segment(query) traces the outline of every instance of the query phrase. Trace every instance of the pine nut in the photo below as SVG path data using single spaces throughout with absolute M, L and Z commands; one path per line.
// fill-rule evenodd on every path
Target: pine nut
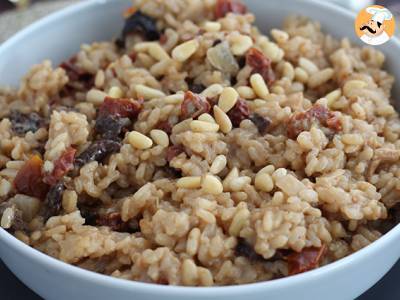
M 250 36 L 244 35 L 237 35 L 232 37 L 231 37 L 230 41 L 232 42 L 231 48 L 231 52 L 235 55 L 240 56 L 245 54 L 247 50 L 251 48 L 253 45 L 253 41 Z
M 172 57 L 176 60 L 180 62 L 183 62 L 187 60 L 191 56 L 195 53 L 199 46 L 199 42 L 197 40 L 193 39 L 183 43 L 175 47 L 172 51 Z
M 248 99 L 252 99 L 256 98 L 256 96 L 252 88 L 251 88 L 247 86 L 239 86 L 241 87 L 237 87 L 236 89 L 241 98 Z
M 169 60 L 170 58 L 170 56 L 168 54 L 160 44 L 156 43 L 151 43 L 148 48 L 148 53 L 155 59 L 159 61 L 165 60 Z
M 5 229 L 7 229 L 11 228 L 13 221 L 15 217 L 15 209 L 11 208 L 13 207 L 9 207 L 4 210 L 1 220 L 0 225 L 0 226 Z
M 199 176 L 189 176 L 185 177 L 179 178 L 176 184 L 178 188 L 195 189 L 200 187 L 201 185 L 201 177 Z
M 109 96 L 113 98 L 121 98 L 123 95 L 123 93 L 120 87 L 116 86 L 112 86 L 114 87 L 111 87 L 108 93 Z
M 215 195 L 221 194 L 223 192 L 223 188 L 222 184 L 218 178 L 213 175 L 207 174 L 204 178 L 201 185 L 203 190 L 207 193 L 209 193 Z
M 218 124 L 221 131 L 226 134 L 232 130 L 232 123 L 229 117 L 222 109 L 217 106 L 214 106 L 213 110 L 214 112 L 214 116 L 217 123 Z
M 260 74 L 256 73 L 256 74 L 251 75 L 250 79 L 250 83 L 254 91 L 257 96 L 263 99 L 267 99 L 269 92 L 268 88 L 264 80 Z
M 150 135 L 153 140 L 159 145 L 163 147 L 168 147 L 169 145 L 169 138 L 167 133 L 162 130 L 156 129 L 154 129 L 150 131 Z
M 225 112 L 227 112 L 234 107 L 238 99 L 238 95 L 239 96 L 236 90 L 231 87 L 228 87 L 224 88 L 219 98 L 218 106 Z
M 225 155 L 218 155 L 214 160 L 210 168 L 210 172 L 213 174 L 217 174 L 221 172 L 226 166 L 227 162 L 227 159 Z
M 211 85 L 201 92 L 201 96 L 202 95 L 208 98 L 213 98 L 221 94 L 223 90 L 223 86 L 219 84 L 213 84 Z
M 99 105 L 103 103 L 105 98 L 105 97 L 109 96 L 104 92 L 96 89 L 92 89 L 87 93 L 86 98 L 86 100 L 89 102 L 94 104 L 95 105 Z
M 96 75 L 95 80 L 95 86 L 98 88 L 104 87 L 103 86 L 105 82 L 105 74 L 103 70 L 99 70 Z
M 149 100 L 155 98 L 160 98 L 165 96 L 165 95 L 162 91 L 152 88 L 146 86 L 141 84 L 137 84 L 136 86 L 135 84 L 135 90 L 137 94 L 138 97 L 142 97 L 146 100 Z
M 204 30 L 206 30 L 208 32 L 216 32 L 220 31 L 221 27 L 221 24 L 219 22 L 207 21 L 206 21 L 203 26 Z
M 209 114 L 208 113 L 204 113 L 198 117 L 198 120 L 211 123 L 216 123 L 216 122 L 213 117 Z
M 273 181 L 271 177 L 268 173 L 259 171 L 260 172 L 256 175 L 254 184 L 257 189 L 265 192 L 269 192 L 273 190 L 274 185 Z
M 217 132 L 219 129 L 219 125 L 215 123 L 206 122 L 197 120 L 193 120 L 192 122 L 191 120 L 190 126 L 191 130 L 195 132 Z
M 128 135 L 128 141 L 131 145 L 133 147 L 141 150 L 151 148 L 153 144 L 153 141 L 149 138 L 141 133 L 136 131 L 131 131 Z

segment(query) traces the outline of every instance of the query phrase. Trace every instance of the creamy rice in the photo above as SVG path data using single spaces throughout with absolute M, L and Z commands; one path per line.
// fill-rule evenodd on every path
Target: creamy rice
M 394 78 L 382 69 L 386 57 L 378 49 L 354 47 L 346 38 L 339 41 L 321 32 L 319 23 L 297 16 L 288 18 L 281 29 L 272 29 L 269 36 L 261 34 L 268 29 L 254 27 L 254 16 L 240 3 L 234 0 L 137 0 L 132 8 L 125 12 L 126 24 L 122 34 L 116 41 L 83 45 L 76 55 L 57 67 L 46 61 L 33 67 L 23 79 L 18 89 L 0 88 L 0 206 L 1 226 L 32 247 L 68 263 L 97 272 L 131 280 L 176 285 L 203 286 L 241 284 L 279 278 L 307 271 L 342 258 L 370 244 L 398 223 L 400 218 L 400 120 L 391 102 L 390 93 Z

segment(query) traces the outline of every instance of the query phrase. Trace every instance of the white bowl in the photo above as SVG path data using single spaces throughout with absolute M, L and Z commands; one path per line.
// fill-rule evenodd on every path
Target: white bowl
M 91 272 L 63 263 L 27 246 L 0 228 L 0 257 L 13 272 L 29 287 L 46 299 L 159 299 L 169 300 L 192 299 L 227 299 L 232 300 L 247 299 L 353 299 L 373 285 L 390 269 L 400 256 L 400 224 L 377 241 L 358 252 L 336 262 L 312 271 L 286 278 L 265 282 L 237 286 L 201 288 L 167 286 L 128 281 L 109 277 Z M 119 33 L 123 24 L 121 13 L 123 9 L 129 6 L 131 0 L 100 0 L 84 2 L 54 14 L 32 25 L 9 40 L 0 47 L 0 85 L 16 85 L 23 74 L 34 64 L 49 58 L 56 64 L 77 52 L 81 43 L 111 39 Z M 279 27 L 284 17 L 290 14 L 303 14 L 321 22 L 324 31 L 338 37 L 346 36 L 355 42 L 360 43 L 353 30 L 354 15 L 340 8 L 322 2 L 285 0 L 273 1 L 247 0 L 248 7 L 257 16 L 257 24 L 266 31 L 273 27 Z M 400 44 L 397 39 L 393 39 L 380 48 L 385 52 L 387 59 L 387 69 L 399 79 L 400 75 L 400 62 L 398 58 Z M 398 82 L 393 90 L 396 97 L 400 97 L 400 87 Z

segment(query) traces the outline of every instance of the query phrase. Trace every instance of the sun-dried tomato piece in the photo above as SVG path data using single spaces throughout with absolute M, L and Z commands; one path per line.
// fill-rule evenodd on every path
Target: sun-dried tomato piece
M 43 199 L 46 195 L 48 190 L 48 186 L 43 182 L 42 170 L 43 162 L 39 155 L 34 155 L 26 162 L 18 172 L 13 182 L 15 188 L 17 192 L 23 194 L 41 199 Z
M 162 45 L 163 45 L 167 42 L 168 38 L 166 34 L 161 34 L 159 39 L 159 43 Z
M 246 64 L 250 66 L 252 69 L 252 74 L 257 73 L 259 73 L 263 78 L 267 85 L 271 85 L 275 80 L 276 77 L 274 72 L 271 66 L 271 60 L 264 55 L 261 51 L 255 48 L 252 48 L 247 51 L 246 56 Z
M 256 126 L 258 130 L 258 131 L 261 135 L 265 135 L 267 133 L 268 129 L 271 124 L 271 120 L 260 115 L 256 113 L 253 113 L 249 118 Z
M 166 155 L 167 161 L 169 162 L 175 157 L 184 152 L 184 147 L 181 145 L 174 145 L 169 147 L 168 147 Z
M 46 198 L 44 204 L 44 217 L 46 220 L 53 216 L 57 216 L 61 212 L 62 206 L 62 202 L 63 192 L 65 191 L 65 187 L 64 183 L 61 181 L 51 187 L 46 196 Z
M 235 105 L 227 114 L 231 120 L 232 123 L 234 127 L 239 127 L 241 122 L 242 121 L 249 118 L 250 114 L 250 110 L 245 100 L 241 99 L 239 99 L 236 103 Z
M 127 222 L 122 221 L 121 216 L 121 214 L 117 212 L 113 212 L 102 216 L 98 216 L 95 222 L 96 227 L 97 226 L 105 226 L 109 227 L 112 231 L 125 232 L 133 233 L 136 232 L 140 231 L 140 228 L 138 223 L 137 220 L 131 220 Z
M 193 119 L 199 116 L 204 113 L 208 113 L 210 111 L 211 107 L 210 103 L 206 100 L 204 96 L 187 91 L 184 96 L 184 100 L 181 105 L 181 115 L 182 119 L 193 118 Z
M 218 0 L 216 4 L 214 12 L 216 19 L 223 18 L 227 13 L 231 12 L 237 14 L 243 14 L 247 12 L 247 8 L 244 4 L 239 1 L 231 0 Z
M 157 124 L 156 127 L 158 129 L 162 130 L 168 134 L 171 134 L 172 132 L 172 127 L 173 127 L 171 123 L 167 120 L 166 121 L 162 121 Z
M 288 266 L 289 270 L 289 275 L 293 275 L 308 271 L 318 267 L 326 251 L 326 247 L 327 246 L 323 245 L 319 248 L 313 247 L 305 248 L 299 253 L 293 253 L 287 257 Z
M 102 104 L 99 109 L 99 115 L 111 115 L 119 117 L 135 118 L 140 112 L 142 108 L 143 101 L 141 100 L 136 101 L 132 99 L 122 98 L 115 99 L 107 96 L 104 100 Z
M 310 130 L 311 126 L 316 123 L 322 126 L 330 129 L 335 132 L 342 130 L 342 125 L 340 120 L 337 115 L 324 106 L 316 104 L 308 110 L 304 112 L 300 112 L 293 114 L 288 123 L 287 129 L 287 133 L 289 138 L 296 139 L 299 134 L 303 131 Z
M 28 114 L 24 114 L 18 111 L 11 111 L 9 118 L 11 122 L 11 127 L 12 129 L 16 134 L 21 136 L 26 134 L 28 132 L 35 132 L 45 124 L 44 119 L 40 117 L 37 113 L 33 112 L 32 112 Z
M 80 167 L 91 161 L 97 161 L 101 162 L 110 154 L 118 152 L 121 146 L 119 142 L 112 140 L 100 140 L 94 142 L 84 151 L 75 159 L 75 164 Z
M 136 12 L 125 19 L 125 24 L 122 32 L 121 39 L 125 42 L 126 37 L 131 34 L 138 34 L 147 40 L 151 40 L 152 41 L 160 39 L 160 34 L 158 31 L 155 20 L 139 11 Z
M 74 160 L 76 152 L 76 151 L 77 150 L 72 147 L 68 147 L 64 152 L 54 163 L 54 168 L 52 172 L 48 174 L 45 175 L 43 181 L 48 184 L 52 186 L 56 184 L 61 178 L 71 170 L 73 169 L 74 165 Z
M 133 51 L 128 55 L 134 64 L 135 60 L 136 62 L 137 56 L 137 52 Z

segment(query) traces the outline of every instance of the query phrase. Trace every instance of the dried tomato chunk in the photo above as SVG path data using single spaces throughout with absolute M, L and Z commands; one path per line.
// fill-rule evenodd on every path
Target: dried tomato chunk
M 102 104 L 99 109 L 99 115 L 111 115 L 124 118 L 124 117 L 133 118 L 137 117 L 140 112 L 142 108 L 143 101 L 139 100 L 137 101 L 132 99 L 120 98 L 116 99 L 107 96 Z
M 252 68 L 252 74 L 257 73 L 259 73 L 267 84 L 268 85 L 272 84 L 275 80 L 275 74 L 271 66 L 271 60 L 264 55 L 261 51 L 255 48 L 252 48 L 247 51 L 246 56 L 246 64 Z
M 158 129 L 162 130 L 168 134 L 171 134 L 172 132 L 172 127 L 173 127 L 171 123 L 167 120 L 166 121 L 162 121 L 157 124 L 156 127 Z
M 56 184 L 63 176 L 71 170 L 73 169 L 74 165 L 74 160 L 76 152 L 76 151 L 77 150 L 72 147 L 68 147 L 64 152 L 54 163 L 54 168 L 52 172 L 48 174 L 46 174 L 43 180 L 46 183 L 52 186 Z
M 34 155 L 26 162 L 18 172 L 13 182 L 15 188 L 17 192 L 23 194 L 41 199 L 43 199 L 46 195 L 48 190 L 48 186 L 43 182 L 42 170 L 43 162 L 39 155 Z
M 184 152 L 184 149 L 182 145 L 172 145 L 174 146 L 170 146 L 167 150 L 166 157 L 167 157 L 167 161 L 169 162 L 175 157 Z
M 218 0 L 216 4 L 214 12 L 215 16 L 217 19 L 225 17 L 227 13 L 231 12 L 237 14 L 243 14 L 247 12 L 247 7 L 242 3 L 238 1 L 232 0 Z
M 289 270 L 289 275 L 293 275 L 308 271 L 318 267 L 326 251 L 326 246 L 324 245 L 319 248 L 313 247 L 305 248 L 299 253 L 294 253 L 288 256 L 287 257 L 288 266 Z
M 303 131 L 310 130 L 311 126 L 316 123 L 322 126 L 330 129 L 336 132 L 340 131 L 342 128 L 341 122 L 337 115 L 324 106 L 316 104 L 308 110 L 304 112 L 299 112 L 294 114 L 290 119 L 288 123 L 287 129 L 287 133 L 289 138 L 296 139 L 299 134 Z
M 236 103 L 235 105 L 227 114 L 231 120 L 232 123 L 234 127 L 239 127 L 241 122 L 242 121 L 249 118 L 250 114 L 250 110 L 245 100 L 239 99 Z
M 198 94 L 192 93 L 191 91 L 187 91 L 184 96 L 184 100 L 181 105 L 181 115 L 183 119 L 192 118 L 194 119 L 204 113 L 208 113 L 210 111 L 211 107 L 210 103 L 202 96 Z

